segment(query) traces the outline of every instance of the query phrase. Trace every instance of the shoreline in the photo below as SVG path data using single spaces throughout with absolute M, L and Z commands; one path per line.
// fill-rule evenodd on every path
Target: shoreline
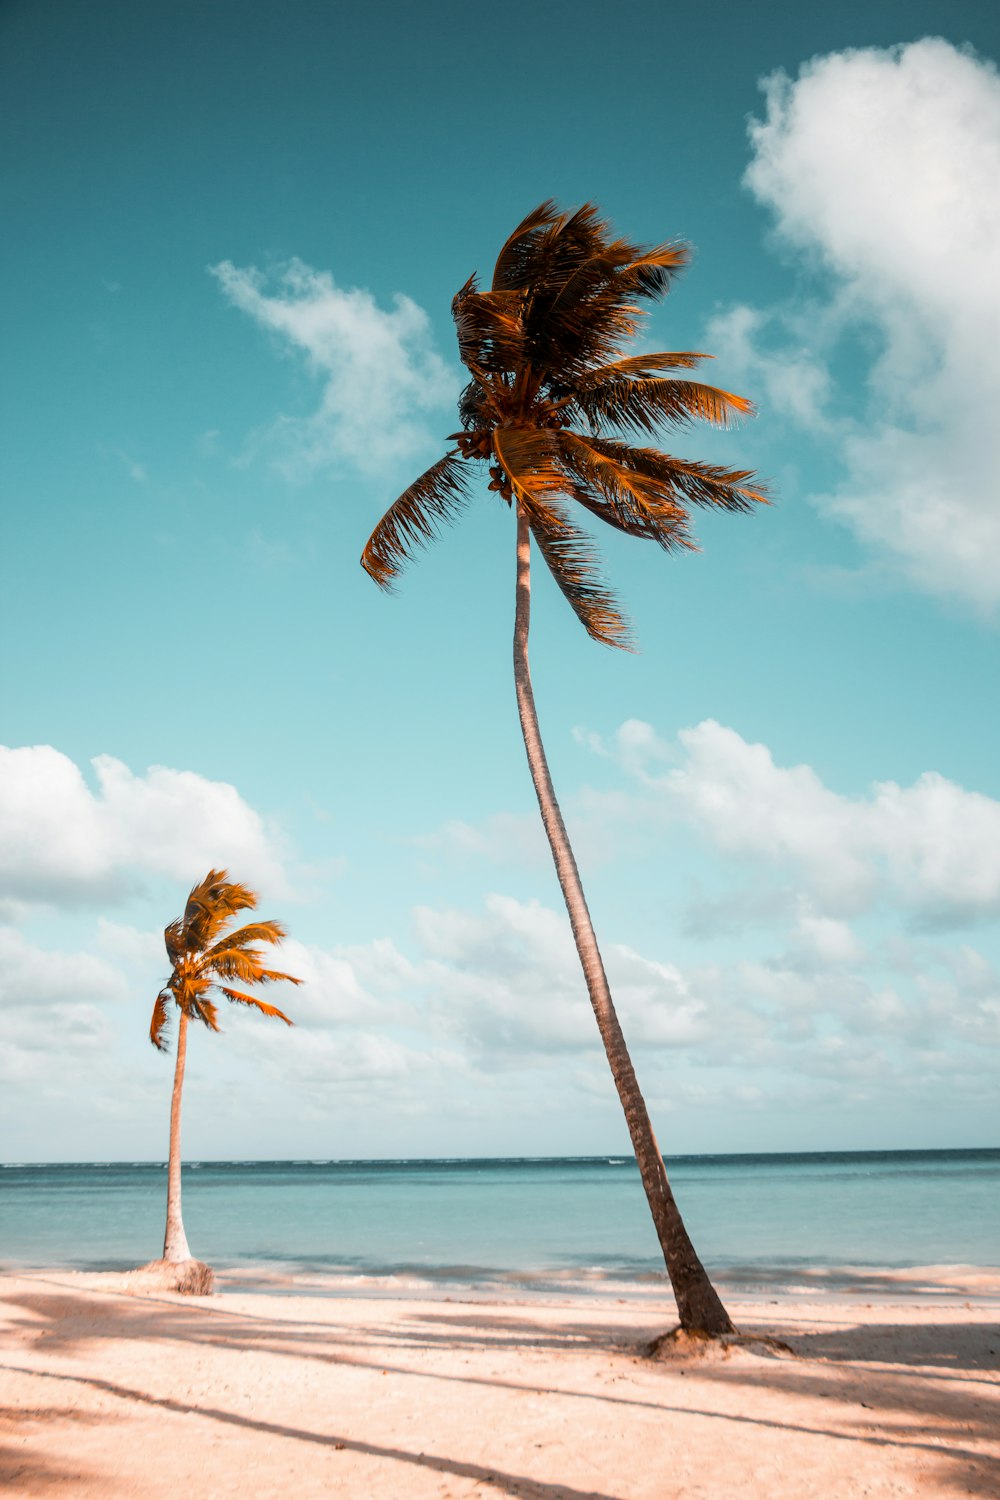
M 365 1267 L 261 1261 L 213 1263 L 219 1292 L 292 1296 L 443 1299 L 478 1301 L 558 1299 L 587 1301 L 605 1299 L 650 1306 L 674 1302 L 665 1270 L 630 1272 L 600 1267 L 501 1270 L 464 1266 Z M 1000 1306 L 1000 1267 L 964 1263 L 907 1266 L 857 1265 L 824 1265 L 711 1267 L 708 1272 L 723 1298 L 749 1305 L 804 1301 L 820 1297 L 823 1302 L 909 1304 L 918 1298 L 945 1305 Z M 128 1291 L 130 1273 L 138 1268 L 123 1261 L 56 1265 L 17 1264 L 0 1259 L 0 1277 L 56 1276 L 70 1278 L 80 1286 Z
M 672 1324 L 672 1299 L 597 1294 L 416 1295 L 397 1284 L 393 1295 L 346 1294 L 292 1279 L 291 1289 L 245 1290 L 223 1271 L 218 1293 L 205 1299 L 124 1290 L 123 1274 L 54 1270 L 0 1273 L 0 1477 L 23 1495 L 163 1497 L 236 1495 L 451 1500 L 519 1496 L 526 1500 L 804 1500 L 808 1497 L 994 1495 L 1000 1491 L 1000 1273 L 937 1267 L 896 1275 L 891 1301 L 789 1293 L 733 1302 L 730 1310 L 749 1343 L 654 1361 L 643 1350 Z

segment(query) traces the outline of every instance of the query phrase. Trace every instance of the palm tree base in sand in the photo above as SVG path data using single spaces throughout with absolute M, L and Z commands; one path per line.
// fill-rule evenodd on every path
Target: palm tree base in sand
M 133 1283 L 152 1291 L 173 1291 L 187 1295 L 202 1296 L 210 1295 L 214 1291 L 215 1275 L 213 1268 L 195 1258 L 179 1261 L 155 1260 L 139 1268 L 133 1275 Z
M 780 1339 L 761 1334 L 742 1334 L 734 1329 L 725 1333 L 711 1333 L 698 1329 L 689 1329 L 679 1326 L 641 1346 L 640 1353 L 651 1359 L 659 1361 L 684 1360 L 695 1358 L 728 1358 L 734 1349 L 745 1349 L 755 1354 L 770 1357 L 795 1355 L 792 1347 Z

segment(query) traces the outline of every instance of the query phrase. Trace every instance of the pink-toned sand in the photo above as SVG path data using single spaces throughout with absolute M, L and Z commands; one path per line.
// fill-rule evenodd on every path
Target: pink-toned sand
M 731 1306 L 743 1332 L 787 1340 L 789 1353 L 762 1343 L 654 1362 L 639 1350 L 670 1323 L 669 1307 L 601 1297 L 437 1300 L 226 1290 L 203 1300 L 137 1290 L 123 1276 L 36 1272 L 0 1276 L 0 1482 L 11 1494 L 80 1497 L 356 1497 L 360 1500 L 517 1496 L 540 1500 L 784 1500 L 788 1497 L 1000 1496 L 1000 1277 L 940 1272 L 898 1278 L 878 1301 L 810 1293 Z

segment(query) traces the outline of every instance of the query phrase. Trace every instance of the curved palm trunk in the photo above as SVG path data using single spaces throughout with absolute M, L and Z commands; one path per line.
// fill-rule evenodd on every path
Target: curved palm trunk
M 171 1263 L 192 1260 L 183 1224 L 181 1209 L 181 1161 L 180 1138 L 182 1090 L 185 1067 L 188 1017 L 181 1009 L 179 1020 L 170 1122 L 166 1229 L 162 1259 Z
M 520 721 L 534 786 L 594 1012 L 627 1122 L 638 1166 L 676 1299 L 683 1330 L 715 1335 L 734 1331 L 730 1319 L 692 1245 L 672 1193 L 663 1162 L 614 1007 L 607 978 L 574 857 L 551 780 L 538 723 L 528 664 L 528 643 L 530 608 L 530 537 L 526 515 L 518 505 L 517 522 L 517 577 L 514 643 L 514 673 Z

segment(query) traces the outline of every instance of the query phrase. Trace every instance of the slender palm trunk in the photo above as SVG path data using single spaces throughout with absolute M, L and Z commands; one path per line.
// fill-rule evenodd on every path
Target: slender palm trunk
M 162 1260 L 170 1262 L 186 1261 L 192 1259 L 184 1228 L 181 1209 L 181 1147 L 180 1138 L 182 1091 L 185 1067 L 188 1018 L 182 1009 L 179 1018 L 174 1079 L 171 1105 L 166 1228 Z
M 551 780 L 538 723 L 528 664 L 528 643 L 530 608 L 530 537 L 526 515 L 518 505 L 517 522 L 517 577 L 514 643 L 514 672 L 519 715 L 532 779 L 594 1012 L 627 1122 L 638 1166 L 676 1300 L 683 1330 L 715 1335 L 734 1331 L 732 1323 L 692 1245 L 672 1193 L 663 1162 L 614 1007 L 606 974 L 574 857 Z

